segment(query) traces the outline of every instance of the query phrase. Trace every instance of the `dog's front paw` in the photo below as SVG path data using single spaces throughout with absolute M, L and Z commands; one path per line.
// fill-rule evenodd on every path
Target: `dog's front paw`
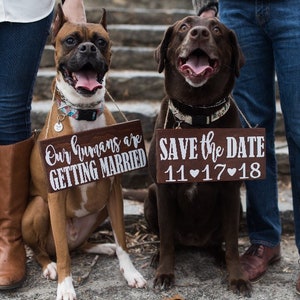
M 133 269 L 127 270 L 123 272 L 123 274 L 129 286 L 135 288 L 142 288 L 146 286 L 147 282 L 141 274 L 133 267 Z
M 120 265 L 121 272 L 122 272 L 127 282 L 130 287 L 138 288 L 142 288 L 146 286 L 147 282 L 141 274 L 136 270 L 131 261 L 128 255 L 128 259 L 123 261 Z
M 62 282 L 58 284 L 57 291 L 57 296 L 56 300 L 76 300 L 76 295 L 75 290 L 73 286 L 72 279 L 72 277 L 68 276 L 70 277 L 66 277 Z
M 141 274 L 135 269 L 127 252 L 124 251 L 121 247 L 117 247 L 117 253 L 116 251 L 119 261 L 120 265 L 120 269 L 129 286 L 131 287 L 138 288 L 142 288 L 146 286 L 147 282 Z
M 156 276 L 153 283 L 153 287 L 162 290 L 167 290 L 171 288 L 174 284 L 174 274 L 156 274 Z
M 51 263 L 47 265 L 45 269 L 43 271 L 43 276 L 47 279 L 56 280 L 57 278 L 57 266 L 55 262 L 51 262 Z
M 239 295 L 243 295 L 245 297 L 251 297 L 252 287 L 250 281 L 249 281 L 245 279 L 231 279 L 229 283 L 229 288 L 235 293 Z

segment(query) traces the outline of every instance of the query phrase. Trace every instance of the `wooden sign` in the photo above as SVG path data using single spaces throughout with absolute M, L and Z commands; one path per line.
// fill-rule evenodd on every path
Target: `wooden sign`
M 173 183 L 219 181 L 250 180 L 265 179 L 266 160 L 265 155 L 265 129 L 261 128 L 248 129 L 240 128 L 215 128 L 213 129 L 158 129 L 156 132 L 156 153 L 157 179 L 158 183 Z
M 49 192 L 54 192 L 75 186 L 93 182 L 108 177 L 138 169 L 147 166 L 147 160 L 140 120 L 137 120 L 82 132 L 70 135 L 49 139 L 39 141 L 41 154 L 44 164 L 48 180 Z

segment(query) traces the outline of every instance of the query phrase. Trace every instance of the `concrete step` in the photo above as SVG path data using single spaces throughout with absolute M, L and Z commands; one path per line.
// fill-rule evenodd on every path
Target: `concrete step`
M 159 1 L 137 0 L 129 0 L 131 1 L 125 0 L 85 0 L 84 2 L 87 9 L 91 8 L 95 8 L 94 9 L 103 7 L 107 8 L 111 7 L 124 8 L 129 8 L 134 9 L 134 8 L 157 9 L 186 9 L 191 10 L 192 8 L 192 2 L 190 1 L 174 0 L 170 0 L 166 1 L 166 0 Z
M 109 6 L 105 7 L 107 14 L 107 25 L 116 24 L 159 24 L 168 25 L 172 24 L 176 21 L 186 16 L 195 13 L 191 10 L 185 9 L 156 9 L 133 7 L 126 8 L 120 7 L 113 7 Z M 102 15 L 102 11 L 101 7 L 96 8 L 98 9 L 92 8 L 86 10 L 86 14 L 88 22 L 98 23 Z
M 115 100 L 114 104 L 107 96 L 106 104 L 109 109 L 118 123 L 127 121 L 123 117 L 120 111 L 126 116 L 127 120 L 134 120 L 138 119 L 141 120 L 142 127 L 143 131 L 144 139 L 150 141 L 152 137 L 154 125 L 160 105 L 160 101 L 133 101 L 119 102 Z M 32 103 L 32 110 L 31 114 L 32 124 L 32 130 L 40 130 L 44 125 L 46 117 L 51 108 L 52 100 L 43 100 L 41 101 L 36 101 Z
M 155 120 L 160 106 L 160 102 L 161 98 L 157 100 L 146 100 L 142 99 L 136 100 L 119 101 L 119 99 L 113 97 L 115 102 L 114 104 L 111 99 L 107 95 L 106 99 L 106 103 L 108 107 L 112 112 L 117 121 L 120 122 L 124 121 L 120 112 L 118 111 L 121 110 L 129 120 L 141 119 L 144 135 L 144 139 L 150 140 L 152 136 Z M 51 105 L 51 100 L 40 100 L 32 102 L 32 129 L 39 129 L 43 126 L 46 115 L 50 109 Z M 280 108 L 277 109 L 275 133 L 277 139 L 277 143 L 278 153 L 284 156 L 286 153 L 286 144 L 284 124 L 282 113 Z M 52 99 L 52 96 L 48 98 L 48 99 Z M 281 106 L 278 103 L 277 105 L 279 107 Z
M 131 70 L 156 71 L 157 69 L 157 64 L 154 58 L 154 52 L 155 48 L 151 47 L 130 47 L 122 46 L 116 47 L 112 47 L 112 57 L 111 68 L 116 70 L 120 70 L 124 69 Z
M 150 100 L 161 100 L 164 96 L 164 75 L 154 70 L 124 70 L 126 69 L 117 70 L 112 69 L 109 72 L 107 83 L 107 89 L 109 90 L 113 97 L 120 101 L 145 99 Z M 38 74 L 34 89 L 34 101 L 47 99 L 51 99 L 52 95 L 50 90 L 51 84 L 55 75 L 55 68 L 40 68 Z M 117 58 L 116 60 L 115 67 L 121 66 L 127 63 L 121 58 Z M 281 114 L 281 109 L 279 104 L 277 104 L 277 110 L 280 117 Z M 283 120 L 281 117 L 280 122 L 281 122 L 280 126 L 283 127 Z M 150 50 L 147 55 L 150 56 Z M 152 69 L 150 65 L 148 69 Z M 119 60 L 120 64 L 117 64 Z M 141 65 L 142 61 L 140 61 Z
M 156 71 L 157 67 L 157 64 L 154 59 L 154 47 L 142 47 L 112 46 L 112 52 L 111 69 L 120 70 L 141 70 L 145 71 L 147 70 Z M 40 69 L 54 67 L 54 47 L 51 45 L 47 45 L 44 49 L 40 65 Z
M 108 30 L 114 46 L 122 46 L 120 45 L 133 46 L 157 47 L 161 41 L 164 33 L 168 25 L 154 24 L 113 24 L 108 26 Z
M 135 100 L 146 99 L 160 101 L 164 96 L 164 82 L 163 75 L 153 71 L 145 71 L 123 70 L 118 71 L 114 70 L 110 70 L 107 82 L 107 88 L 111 95 L 118 101 Z M 34 89 L 34 101 L 49 99 L 53 98 L 50 89 L 55 73 L 55 69 L 52 68 L 39 69 L 38 75 Z

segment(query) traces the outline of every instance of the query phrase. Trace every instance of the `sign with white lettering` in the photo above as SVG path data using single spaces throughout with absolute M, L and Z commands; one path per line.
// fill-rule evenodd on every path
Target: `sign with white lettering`
M 128 122 L 73 134 L 39 141 L 40 147 L 40 151 L 45 168 L 48 180 L 48 188 L 50 193 L 95 181 L 108 177 L 145 167 L 147 166 L 147 160 L 142 131 L 140 120 L 138 120 Z
M 156 132 L 156 153 L 157 179 L 158 183 L 172 183 L 219 181 L 250 180 L 265 179 L 266 160 L 265 155 L 265 129 L 261 128 L 215 128 L 213 129 L 158 129 Z

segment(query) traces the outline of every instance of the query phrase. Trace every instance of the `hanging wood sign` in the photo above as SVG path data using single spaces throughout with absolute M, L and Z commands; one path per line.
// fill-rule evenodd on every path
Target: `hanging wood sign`
M 255 180 L 265 178 L 266 161 L 265 154 L 265 129 L 261 128 L 248 129 L 240 128 L 215 128 L 213 129 L 158 129 L 156 132 L 156 153 L 157 179 L 158 183 L 191 182 L 223 181 L 246 180 Z
M 48 180 L 49 193 L 96 181 L 108 177 L 145 167 L 147 166 L 147 160 L 142 131 L 140 120 L 138 120 L 128 122 L 73 134 L 39 141 L 40 151 Z

